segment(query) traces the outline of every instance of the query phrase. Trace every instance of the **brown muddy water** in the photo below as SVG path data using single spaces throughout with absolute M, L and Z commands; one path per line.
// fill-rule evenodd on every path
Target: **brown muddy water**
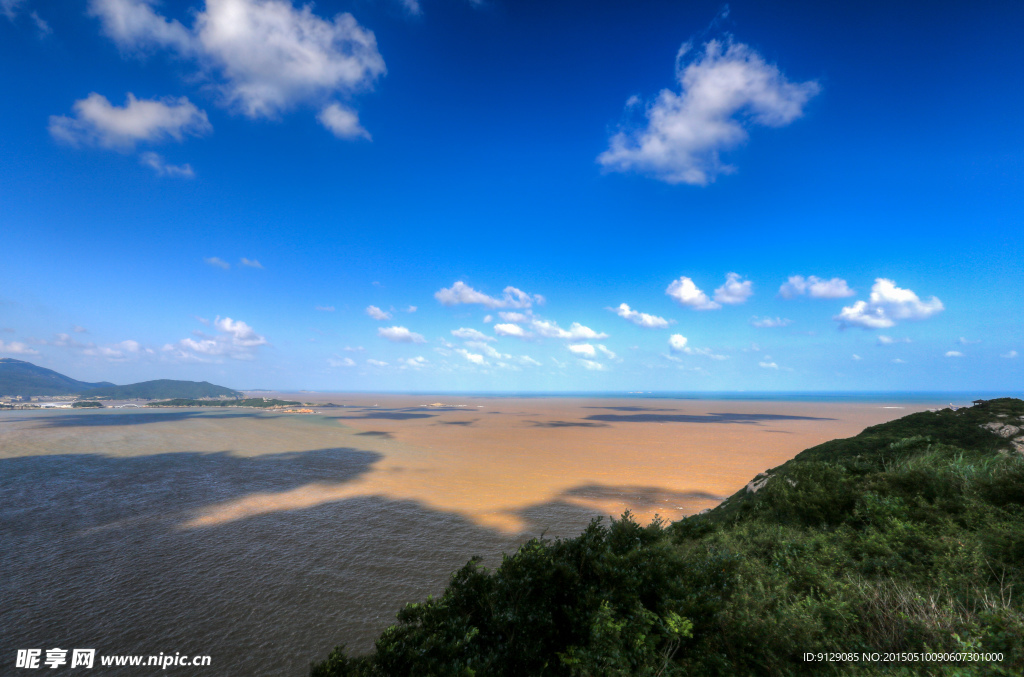
M 303 675 L 337 643 L 365 652 L 402 605 L 442 591 L 449 575 L 476 554 L 493 566 L 531 536 L 575 536 L 593 517 L 631 510 L 645 522 L 657 513 L 672 520 L 714 505 L 759 473 L 824 440 L 853 435 L 866 427 L 928 407 L 900 403 L 844 403 L 380 396 L 299 396 L 340 404 L 317 415 L 198 410 L 0 411 L 0 674 L 13 674 L 16 649 L 95 648 L 98 654 L 210 654 L 210 668 L 169 667 L 164 673 L 183 675 Z M 152 674 L 153 668 L 96 668 L 95 674 Z

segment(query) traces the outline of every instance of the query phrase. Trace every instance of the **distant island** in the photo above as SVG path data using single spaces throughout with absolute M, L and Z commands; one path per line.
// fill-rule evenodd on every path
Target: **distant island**
M 82 382 L 57 372 L 25 361 L 9 358 L 0 358 L 0 397 L 53 397 L 79 395 L 81 399 L 173 399 L 226 398 L 239 399 L 243 395 L 239 391 L 205 382 L 198 382 L 161 379 L 120 386 L 109 382 Z
M 252 398 L 227 400 L 190 399 L 183 398 L 146 403 L 148 407 L 237 407 L 266 408 L 289 407 L 301 405 L 301 402 L 262 398 Z
M 1005 398 L 976 402 L 974 407 L 916 413 L 804 451 L 785 464 L 761 474 L 715 509 L 672 523 L 637 524 L 628 513 L 609 524 L 596 519 L 579 537 L 561 540 L 531 539 L 493 570 L 483 568 L 476 557 L 453 575 L 443 595 L 407 605 L 377 640 L 369 656 L 351 656 L 342 645 L 311 669 L 311 677 L 375 677 L 417 675 L 559 676 L 902 675 L 1021 675 L 1024 667 L 1024 400 Z

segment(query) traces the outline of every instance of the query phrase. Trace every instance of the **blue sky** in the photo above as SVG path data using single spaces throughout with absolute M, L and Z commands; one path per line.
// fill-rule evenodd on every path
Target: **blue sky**
M 326 1 L 303 7 L 286 0 L 75 0 L 0 0 L 0 356 L 25 359 L 83 379 L 125 383 L 154 378 L 209 380 L 234 387 L 336 390 L 1022 390 L 1024 278 L 1024 131 L 1020 3 L 773 3 L 402 0 Z

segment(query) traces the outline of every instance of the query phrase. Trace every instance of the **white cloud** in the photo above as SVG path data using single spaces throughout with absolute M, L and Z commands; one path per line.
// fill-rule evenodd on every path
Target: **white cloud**
M 832 299 L 849 297 L 855 294 L 854 290 L 850 289 L 846 281 L 837 277 L 828 280 L 822 279 L 812 275 L 806 278 L 800 275 L 789 276 L 787 282 L 780 286 L 779 295 L 785 298 L 790 299 L 805 294 L 812 298 Z
M 365 138 L 372 141 L 371 135 L 359 124 L 358 114 L 354 111 L 337 103 L 331 103 L 322 109 L 316 119 L 337 137 L 344 139 Z
M 927 301 L 922 301 L 913 291 L 896 287 L 892 280 L 877 278 L 867 302 L 862 300 L 842 309 L 841 313 L 833 318 L 838 322 L 841 328 L 848 326 L 859 326 L 865 328 L 886 328 L 894 326 L 898 320 L 922 320 L 942 311 L 944 307 L 940 300 L 934 296 Z
M 708 185 L 718 174 L 733 172 L 734 168 L 721 162 L 719 153 L 739 145 L 747 139 L 747 127 L 754 125 L 777 127 L 785 126 L 802 115 L 804 106 L 821 88 L 816 82 L 792 83 L 774 65 L 766 63 L 758 53 L 745 44 L 712 40 L 684 67 L 682 59 L 690 50 L 690 43 L 684 44 L 677 56 L 676 78 L 680 87 L 679 93 L 664 88 L 646 110 L 646 125 L 635 131 L 621 131 L 610 138 L 608 149 L 598 157 L 598 162 L 610 171 L 637 171 L 673 184 Z
M 211 257 L 204 258 L 204 262 L 212 266 L 221 268 L 226 270 L 230 268 L 230 263 L 227 262 L 215 256 Z
M 368 87 L 386 70 L 372 31 L 363 28 L 349 13 L 338 13 L 331 21 L 315 15 L 310 4 L 297 8 L 288 0 L 207 0 L 203 11 L 197 12 L 191 29 L 157 14 L 149 0 L 91 0 L 90 12 L 101 19 L 104 32 L 124 50 L 133 51 L 161 47 L 196 61 L 202 74 L 219 73 L 221 81 L 218 88 L 226 104 L 251 118 L 273 118 L 299 104 L 310 104 L 322 107 L 321 121 L 335 133 L 354 130 L 353 126 L 331 113 L 330 98 L 347 97 Z
M 541 363 L 527 355 L 523 355 L 516 358 L 521 364 L 528 366 L 541 366 Z
M 862 360 L 863 358 L 860 356 L 856 354 L 853 354 L 852 357 L 853 360 L 858 361 Z
M 166 344 L 163 351 L 178 359 L 204 361 L 211 358 L 228 357 L 234 359 L 249 360 L 255 358 L 255 349 L 268 343 L 265 337 L 257 333 L 253 328 L 243 321 L 236 321 L 229 317 L 222 318 L 218 316 L 212 324 L 218 331 L 218 335 L 210 336 L 197 332 L 199 340 L 188 338 L 180 340 L 177 344 Z
M 139 157 L 141 165 L 149 167 L 155 171 L 158 176 L 165 176 L 179 178 L 194 178 L 195 174 L 190 164 L 175 165 L 167 163 L 160 154 L 153 152 L 144 152 Z
M 899 343 L 910 343 L 913 341 L 909 338 L 905 337 L 897 339 L 886 335 L 879 335 L 877 338 L 877 343 L 880 345 L 891 345 Z
M 512 311 L 500 311 L 498 314 L 500 318 L 506 322 L 517 323 L 526 323 L 532 320 L 531 315 Z M 485 323 L 487 320 L 485 317 Z
M 720 304 L 710 300 L 706 294 L 695 285 L 691 278 L 682 275 L 678 280 L 674 280 L 666 289 L 666 294 L 673 298 L 680 304 L 696 310 L 709 310 L 721 308 Z
M 417 306 L 410 305 L 403 311 L 409 313 L 413 313 L 417 311 Z
M 612 351 L 602 344 L 598 344 L 596 347 L 609 359 L 615 360 L 618 355 Z
M 362 352 L 366 349 L 362 346 L 350 347 L 352 346 L 346 346 L 343 350 L 347 352 Z
M 578 355 L 582 355 L 591 358 L 596 357 L 596 350 L 594 346 L 590 344 L 582 343 L 584 344 L 571 344 L 567 346 L 570 351 Z
M 461 304 L 479 304 L 491 309 L 502 308 L 529 308 L 535 303 L 544 304 L 544 297 L 539 295 L 531 295 L 509 285 L 504 290 L 501 298 L 495 298 L 474 289 L 461 281 L 457 281 L 449 288 L 443 288 L 434 294 L 435 298 L 444 305 L 449 306 Z
M 1018 357 L 1018 352 L 1015 350 L 1011 350 L 1008 352 L 1000 355 L 1000 357 L 1009 359 L 1013 359 Z
M 489 314 L 487 314 L 483 319 L 484 324 L 485 323 L 491 323 L 493 320 L 493 316 Z
M 787 326 L 792 323 L 790 319 L 777 317 L 773 318 L 767 316 L 762 318 L 752 317 L 750 322 L 754 327 L 763 328 L 773 328 Z
M 950 358 L 963 357 L 964 355 L 963 353 L 955 350 L 949 350 L 944 355 L 945 357 Z
M 391 319 L 391 314 L 386 312 L 372 304 L 365 309 L 366 314 L 376 320 L 381 321 Z
M 732 272 L 726 274 L 726 282 L 720 287 L 715 290 L 714 295 L 715 301 L 721 304 L 743 304 L 753 293 L 752 286 L 752 282 L 748 280 L 743 280 L 739 274 Z
M 182 141 L 186 134 L 201 135 L 213 130 L 205 112 L 200 110 L 185 97 L 158 99 L 138 99 L 129 92 L 124 107 L 113 106 L 103 95 L 93 92 L 86 98 L 73 103 L 74 117 L 52 115 L 49 120 L 49 131 L 55 139 L 74 145 L 91 145 L 127 151 L 132 150 L 138 142 L 159 142 L 170 140 Z
M 378 328 L 378 336 L 385 338 L 390 341 L 394 342 L 415 343 L 419 344 L 426 343 L 426 339 L 422 335 L 412 332 L 405 327 L 399 326 L 385 327 Z
M 19 7 L 25 0 L 0 0 L 0 14 L 2 14 L 12 21 L 16 18 Z
M 766 360 L 759 362 L 759 366 L 763 368 L 773 369 L 778 370 L 779 368 L 778 364 L 773 361 L 767 361 L 771 359 L 766 357 Z
M 82 350 L 82 354 L 91 356 L 102 357 L 111 361 L 124 361 L 131 355 L 139 352 L 141 347 L 138 342 L 131 340 L 126 340 L 119 343 L 108 346 L 96 346 L 92 344 Z
M 664 318 L 637 311 L 630 308 L 626 303 L 622 303 L 618 308 L 608 308 L 619 316 L 629 321 L 638 326 L 646 328 L 660 329 L 667 328 L 671 322 Z
M 606 369 L 605 365 L 595 361 L 587 359 L 579 359 L 578 361 L 585 369 L 589 370 L 598 371 L 602 371 Z
M 462 348 L 458 348 L 454 351 L 461 355 L 470 362 L 478 365 L 485 366 L 488 364 L 483 355 L 474 353 Z
M 503 354 L 493 347 L 486 343 L 481 341 L 467 341 L 465 346 L 479 351 L 488 357 L 495 359 L 511 359 L 513 355 L 507 354 Z
M 568 330 L 562 329 L 555 322 L 546 320 L 532 319 L 531 326 L 538 335 L 549 338 L 557 338 L 571 340 L 580 340 L 603 339 L 608 337 L 607 333 L 597 332 L 577 322 L 573 322 Z
M 496 339 L 485 334 L 475 329 L 459 327 L 459 329 L 451 330 L 451 334 L 456 337 L 464 340 L 481 341 L 495 341 Z
M 388 366 L 388 362 L 380 361 L 372 358 L 366 360 L 366 363 L 372 366 L 384 367 Z
M 334 312 L 336 307 L 332 306 L 325 306 L 317 305 L 319 306 L 315 306 L 315 310 L 320 311 L 330 312 Z
M 0 339 L 0 353 L 5 354 L 34 355 L 38 355 L 39 352 L 31 348 L 24 343 L 20 342 L 5 342 Z
M 500 336 L 505 336 L 524 337 L 528 335 L 523 328 L 515 324 L 508 323 L 506 324 L 495 324 L 494 329 L 495 333 Z
M 328 364 L 332 367 L 353 367 L 356 365 L 355 361 L 347 357 L 338 359 L 332 358 L 328 358 Z
M 903 364 L 907 363 L 902 359 L 900 358 L 896 358 L 891 360 L 892 363 L 897 364 Z
M 673 334 L 669 339 L 669 343 L 670 351 L 674 353 L 685 353 L 691 355 L 701 355 L 716 360 L 723 360 L 728 359 L 728 356 L 714 353 L 710 348 L 695 348 L 688 346 L 688 342 L 687 338 L 679 334 Z M 674 359 L 670 356 L 666 355 L 670 359 Z
M 424 367 L 430 363 L 422 356 L 416 356 L 418 357 L 404 359 L 398 360 L 403 366 L 410 367 L 418 369 Z
M 240 264 L 244 266 L 249 267 L 260 269 L 264 269 L 264 266 L 257 260 L 253 259 L 251 260 L 245 257 L 241 257 Z

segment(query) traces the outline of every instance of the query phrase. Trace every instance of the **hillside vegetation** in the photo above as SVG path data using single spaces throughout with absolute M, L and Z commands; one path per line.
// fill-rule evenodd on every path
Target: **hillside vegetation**
M 91 389 L 82 397 L 95 398 L 118 399 L 164 399 L 181 398 L 190 399 L 227 397 L 236 398 L 243 396 L 240 392 L 204 381 L 198 382 L 164 379 L 160 379 L 121 386 L 111 385 Z
M 367 676 L 682 675 L 806 675 L 837 674 L 1018 675 L 1024 673 L 1024 469 L 1024 401 L 1000 398 L 958 411 L 924 412 L 866 429 L 857 437 L 825 443 L 762 475 L 712 511 L 673 523 L 638 524 L 627 514 L 609 524 L 596 519 L 579 537 L 565 540 L 531 540 L 491 572 L 474 560 L 454 574 L 442 596 L 406 606 L 367 656 L 350 657 L 342 646 L 311 668 L 313 677 Z M 997 653 L 1001 661 L 926 660 L 930 652 Z M 805 660 L 805 653 L 847 653 L 835 661 Z
M 205 400 L 180 398 L 171 400 L 146 403 L 151 407 L 243 407 L 268 408 L 300 405 L 300 402 L 275 399 L 253 398 L 229 400 Z
M 52 370 L 25 361 L 9 358 L 0 358 L 0 396 L 54 396 L 75 394 L 105 386 L 113 386 L 113 383 L 103 382 L 97 383 L 81 382 Z

